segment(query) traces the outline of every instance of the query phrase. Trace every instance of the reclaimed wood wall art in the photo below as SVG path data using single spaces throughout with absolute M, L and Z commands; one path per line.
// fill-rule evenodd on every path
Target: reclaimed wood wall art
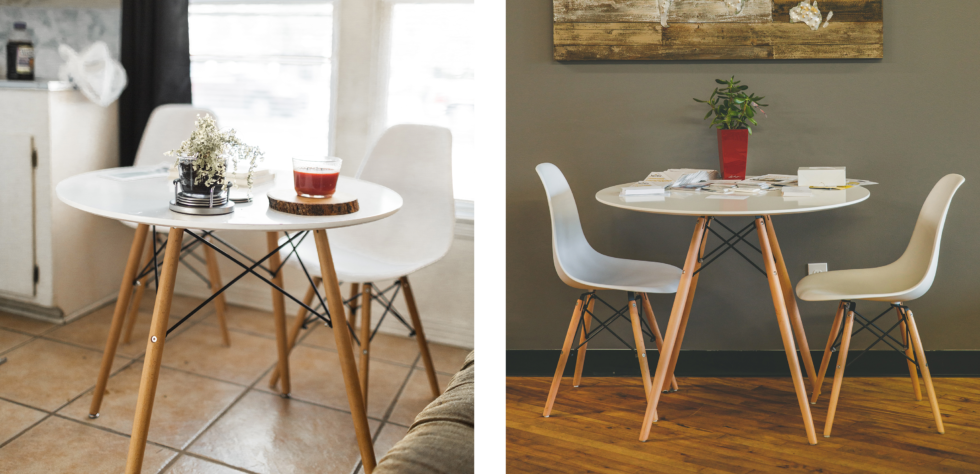
M 814 59 L 883 58 L 883 0 L 765 0 L 554 0 L 554 59 L 562 61 L 604 60 L 714 60 L 737 59 Z

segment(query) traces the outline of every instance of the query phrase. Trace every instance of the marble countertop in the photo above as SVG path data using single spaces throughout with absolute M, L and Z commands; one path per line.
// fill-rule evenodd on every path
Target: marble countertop
M 31 81 L 21 80 L 14 80 L 0 79 L 0 89 L 33 90 L 61 91 L 72 90 L 73 86 L 66 81 L 39 79 Z

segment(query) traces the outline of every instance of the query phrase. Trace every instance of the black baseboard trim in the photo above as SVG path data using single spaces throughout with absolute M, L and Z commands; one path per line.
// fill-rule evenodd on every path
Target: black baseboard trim
M 676 370 L 677 376 L 717 377 L 785 377 L 790 375 L 785 353 L 780 351 L 681 351 Z M 590 349 L 587 353 L 582 376 L 594 377 L 639 376 L 639 367 L 634 352 L 626 349 L 616 350 Z M 508 350 L 506 357 L 506 374 L 511 377 L 553 377 L 561 350 Z M 980 377 L 980 351 L 927 351 L 926 355 L 931 373 L 934 377 Z M 908 376 L 907 365 L 903 356 L 895 351 L 869 351 L 846 370 L 848 376 Z M 564 376 L 573 376 L 576 356 L 576 351 L 572 351 L 564 372 Z M 658 351 L 648 351 L 647 355 L 653 371 L 658 360 Z M 817 370 L 822 359 L 823 351 L 812 351 L 812 357 Z M 828 377 L 833 376 L 834 368 L 832 364 L 828 369 Z

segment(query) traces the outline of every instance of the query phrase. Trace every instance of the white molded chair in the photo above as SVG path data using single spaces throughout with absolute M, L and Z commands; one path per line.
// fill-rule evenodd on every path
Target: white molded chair
M 631 325 L 645 390 L 648 396 L 652 387 L 644 342 L 643 323 L 637 308 L 635 293 L 640 293 L 646 322 L 660 351 L 662 344 L 662 338 L 646 293 L 676 293 L 683 270 L 674 266 L 661 263 L 614 258 L 601 254 L 593 249 L 583 233 L 575 200 L 568 184 L 560 170 L 554 164 L 542 163 L 535 168 L 547 193 L 551 217 L 553 258 L 556 270 L 562 281 L 571 287 L 585 290 L 576 303 L 544 410 L 543 415 L 548 418 L 552 410 L 568 357 L 581 324 L 582 329 L 577 356 L 573 386 L 579 387 L 588 340 L 603 329 L 590 332 L 594 306 L 597 290 L 618 290 L 627 292 L 629 318 Z M 672 380 L 671 384 L 676 391 L 676 380 Z M 625 310 L 619 310 L 616 315 L 621 315 Z
M 887 337 L 901 346 L 907 361 L 916 400 L 922 400 L 916 368 L 921 372 L 938 431 L 944 433 L 941 415 L 927 362 L 912 312 L 904 303 L 920 297 L 930 289 L 936 274 L 942 232 L 952 198 L 965 179 L 958 174 L 950 174 L 941 179 L 929 194 L 919 214 L 909 245 L 900 258 L 891 264 L 876 268 L 833 271 L 806 276 L 797 286 L 797 295 L 805 301 L 840 301 L 818 375 L 811 403 L 816 403 L 831 354 L 839 345 L 839 352 L 824 433 L 825 438 L 830 435 L 848 356 L 849 346 L 856 314 L 862 327 L 857 332 L 867 329 L 883 340 Z M 896 340 L 879 328 L 871 325 L 875 318 L 870 321 L 855 312 L 856 300 L 883 301 L 892 303 L 898 314 L 898 326 L 904 335 L 901 341 Z M 875 327 L 878 331 L 871 331 L 870 327 Z
M 209 109 L 186 104 L 169 104 L 156 107 L 151 114 L 143 133 L 134 162 L 134 166 L 150 166 L 173 163 L 174 158 L 163 154 L 179 147 L 184 140 L 188 139 L 195 129 L 195 122 L 199 116 L 209 114 L 215 118 L 214 112 Z M 154 272 L 150 270 L 138 283 L 127 319 L 123 339 L 124 345 L 130 342 L 135 321 L 145 288 Z M 214 292 L 223 287 L 214 250 L 204 244 L 204 262 L 208 272 L 207 279 L 194 269 L 194 273 L 203 279 Z M 214 300 L 217 316 L 224 345 L 230 346 L 230 336 L 227 328 L 225 314 L 227 305 L 223 293 Z M 150 262 L 153 257 L 153 245 L 148 244 L 141 273 L 153 268 Z M 156 239 L 169 233 L 169 227 L 155 226 L 155 234 L 150 239 Z M 129 222 L 122 223 L 134 229 L 136 224 Z
M 328 230 L 337 279 L 352 284 L 350 303 L 350 328 L 356 327 L 357 296 L 361 295 L 360 355 L 359 372 L 363 395 L 367 401 L 370 342 L 372 338 L 371 301 L 378 301 L 386 308 L 377 324 L 389 313 L 400 320 L 416 338 L 427 373 L 433 397 L 439 396 L 440 390 L 408 276 L 439 261 L 448 253 L 454 237 L 455 211 L 452 178 L 452 136 L 447 128 L 425 125 L 404 124 L 392 126 L 384 132 L 358 170 L 355 177 L 385 186 L 399 193 L 403 200 L 403 207 L 393 215 L 371 224 Z M 316 248 L 312 239 L 307 239 L 298 245 L 297 252 L 315 283 L 319 284 L 321 273 Z M 403 292 L 412 322 L 410 326 L 391 305 L 399 290 Z M 288 347 L 292 348 L 307 314 L 302 306 L 287 339 Z M 388 288 L 382 291 L 374 282 L 397 280 Z M 303 302 L 310 306 L 314 295 L 311 287 Z M 296 259 L 290 257 L 286 262 L 291 265 L 300 266 Z M 278 373 L 274 373 L 269 386 L 274 386 L 278 379 Z M 285 259 L 292 250 L 288 245 L 282 252 Z M 389 300 L 385 295 L 386 291 L 395 291 Z

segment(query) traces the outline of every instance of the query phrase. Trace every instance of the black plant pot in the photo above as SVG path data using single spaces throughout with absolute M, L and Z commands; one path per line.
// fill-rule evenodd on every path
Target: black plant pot
M 206 186 L 203 182 L 195 183 L 196 174 L 193 168 L 195 158 L 185 157 L 181 157 L 178 163 L 178 175 L 180 191 L 184 194 L 194 198 L 209 198 L 213 195 L 213 199 L 224 201 L 227 196 L 228 190 L 217 185 Z

